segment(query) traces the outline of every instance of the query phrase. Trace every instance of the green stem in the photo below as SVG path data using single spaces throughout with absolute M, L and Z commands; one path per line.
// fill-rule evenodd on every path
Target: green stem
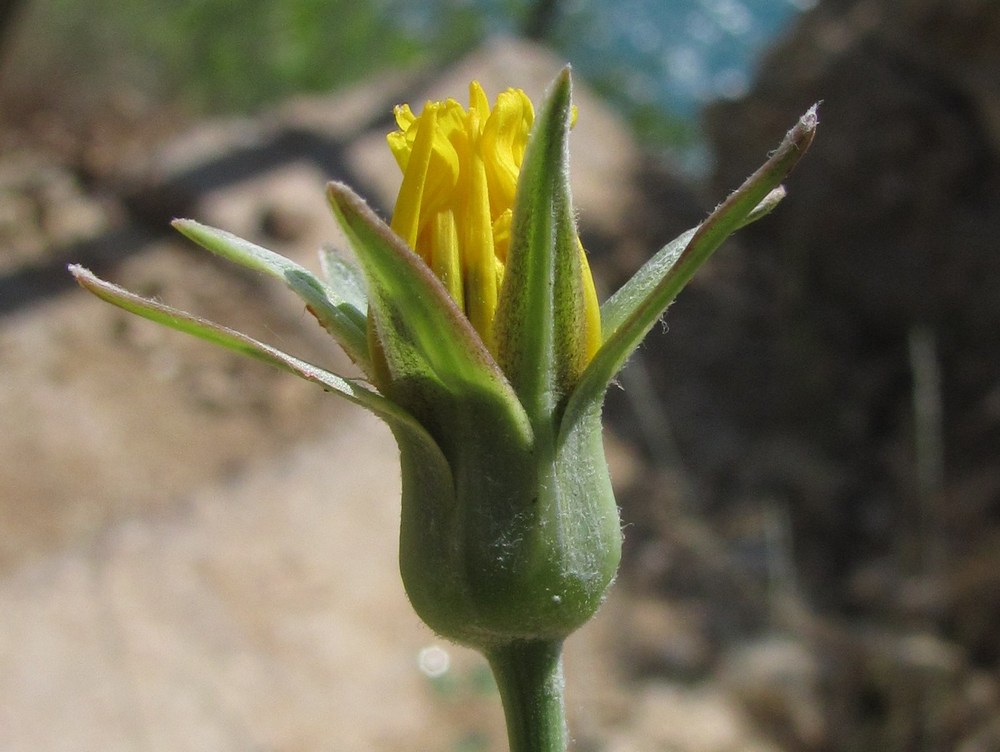
M 564 686 L 561 657 L 562 641 L 517 641 L 491 651 L 487 656 L 499 689 L 505 713 L 510 748 L 510 752 L 566 752 L 567 738 L 563 694 Z

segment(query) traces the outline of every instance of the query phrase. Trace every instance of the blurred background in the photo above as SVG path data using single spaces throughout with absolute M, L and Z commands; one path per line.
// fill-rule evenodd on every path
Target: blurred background
M 10 0 L 4 13 L 10 65 L 4 76 L 4 91 L 17 95 L 21 107 L 71 109 L 91 115 L 102 98 L 132 108 L 156 105 L 192 115 L 256 111 L 289 95 L 305 92 L 326 93 L 386 71 L 441 66 L 462 56 L 488 38 L 502 34 L 537 39 L 574 64 L 592 88 L 621 111 L 642 141 L 661 151 L 698 142 L 697 110 L 712 98 L 736 98 L 746 92 L 759 54 L 799 13 L 815 4 L 815 0 L 678 0 L 668 3 L 639 0 L 626 2 L 461 0 L 416 3 L 394 0 L 357 4 L 303 0 L 288 3 L 195 1 L 170 5 L 141 0 L 124 9 L 103 0 Z M 39 78 L 51 82 L 39 91 Z
M 77 261 L 132 289 L 231 325 L 342 373 L 350 368 L 295 301 L 260 278 L 220 264 L 170 235 L 169 218 L 188 215 L 272 247 L 313 268 L 317 246 L 342 243 L 323 204 L 324 181 L 346 179 L 385 214 L 400 180 L 384 143 L 394 103 L 450 96 L 462 101 L 473 77 L 491 93 L 516 85 L 537 97 L 565 61 L 573 64 L 580 117 L 571 142 L 574 196 L 600 290 L 613 290 L 660 246 L 697 222 L 764 159 L 806 107 L 822 99 L 819 134 L 776 213 L 731 239 L 682 295 L 608 396 L 606 439 L 625 527 L 625 563 L 606 608 L 568 644 L 568 703 L 575 751 L 1000 750 L 1000 125 L 1000 6 L 990 0 L 576 0 L 408 2 L 7 0 L 0 16 L 0 750 L 504 750 L 499 701 L 479 658 L 437 640 L 410 612 L 395 569 L 398 472 L 388 431 L 309 385 L 110 309 L 72 286 L 64 265 Z

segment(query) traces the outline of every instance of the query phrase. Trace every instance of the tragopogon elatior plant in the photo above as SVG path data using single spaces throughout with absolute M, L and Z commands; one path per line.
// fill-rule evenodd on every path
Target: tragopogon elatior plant
M 281 367 L 371 411 L 386 422 L 398 443 L 402 473 L 401 573 L 410 601 L 421 618 L 437 633 L 483 652 L 495 673 L 506 713 L 513 752 L 560 752 L 566 745 L 560 656 L 563 639 L 594 615 L 617 571 L 621 546 L 619 518 L 601 442 L 601 409 L 608 384 L 694 272 L 732 232 L 768 213 L 784 195 L 780 183 L 810 145 L 817 122 L 811 109 L 789 133 L 765 164 L 700 224 L 663 247 L 625 285 L 599 306 L 587 259 L 577 233 L 568 177 L 568 139 L 574 114 L 568 68 L 556 78 L 537 116 L 525 93 L 513 89 L 500 94 L 492 108 L 478 83 L 471 84 L 469 108 L 452 100 L 428 103 L 417 116 L 406 105 L 396 109 L 398 128 L 388 139 L 404 178 L 389 226 L 344 184 L 330 183 L 328 199 L 358 262 L 324 251 L 319 278 L 286 258 L 222 231 L 181 219 L 174 227 L 210 251 L 285 282 L 366 376 L 346 379 L 232 330 L 125 291 L 73 266 L 78 282 L 98 296 L 129 311 Z

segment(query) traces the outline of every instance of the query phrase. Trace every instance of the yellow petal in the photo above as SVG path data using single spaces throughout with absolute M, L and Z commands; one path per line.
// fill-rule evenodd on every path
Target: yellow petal
M 511 239 L 511 217 L 520 171 L 534 117 L 532 102 L 522 90 L 510 89 L 499 94 L 492 108 L 482 86 L 476 81 L 470 82 L 468 110 L 454 100 L 427 103 L 419 116 L 406 104 L 394 109 L 398 130 L 388 135 L 388 144 L 404 176 L 391 223 L 392 228 L 427 262 L 486 343 L 492 348 L 492 328 Z M 581 266 L 584 276 L 588 361 L 599 345 L 600 329 L 596 294 L 585 255 L 581 246 Z
M 464 295 L 460 243 L 454 213 L 450 211 L 443 211 L 436 214 L 430 226 L 430 235 L 428 243 L 432 250 L 430 265 L 433 272 L 441 281 L 458 306 L 464 309 Z
M 465 206 L 464 220 L 465 232 L 462 258 L 465 271 L 465 310 L 470 321 L 489 346 L 492 339 L 492 322 L 496 309 L 498 292 L 495 273 L 496 265 L 490 209 L 490 196 L 487 178 L 487 169 L 479 149 L 479 138 L 475 137 L 472 143 L 467 165 L 469 176 Z M 470 132 L 475 133 L 478 129 L 478 114 L 474 109 L 470 114 Z
M 397 134 L 390 134 L 389 142 L 401 164 L 405 161 L 403 179 L 392 216 L 391 229 L 419 253 L 417 242 L 420 226 L 420 216 L 429 167 L 431 161 L 435 131 L 435 124 L 438 106 L 429 102 L 418 122 L 413 122 L 400 138 Z
M 482 150 L 486 162 L 489 166 L 488 175 L 491 197 L 494 203 L 494 218 L 507 208 L 512 206 L 525 146 L 533 119 L 533 111 L 530 101 L 522 92 L 509 90 L 498 96 L 497 103 L 483 129 Z

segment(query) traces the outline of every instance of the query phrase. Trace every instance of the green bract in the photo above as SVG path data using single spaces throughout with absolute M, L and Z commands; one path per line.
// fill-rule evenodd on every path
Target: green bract
M 809 146 L 817 123 L 814 109 L 801 118 L 767 162 L 701 224 L 667 245 L 601 307 L 601 343 L 591 358 L 581 332 L 585 313 L 580 250 L 569 189 L 567 144 L 571 115 L 571 84 L 568 69 L 557 77 L 534 123 L 517 184 L 506 270 L 493 324 L 494 350 L 488 347 L 427 264 L 344 184 L 331 183 L 327 197 L 358 259 L 358 267 L 331 253 L 322 258 L 322 279 L 285 258 L 222 231 L 187 220 L 174 222 L 177 229 L 210 251 L 283 280 L 367 376 L 367 381 L 345 379 L 231 330 L 133 294 L 72 266 L 79 283 L 100 297 L 127 310 L 282 367 L 375 413 L 389 425 L 399 445 L 402 473 L 401 571 L 407 592 L 418 614 L 439 634 L 494 654 L 509 645 L 560 640 L 593 616 L 617 570 L 621 543 L 619 520 L 603 450 L 600 418 L 605 389 L 690 277 L 730 233 L 770 211 L 783 195 L 779 184 Z

